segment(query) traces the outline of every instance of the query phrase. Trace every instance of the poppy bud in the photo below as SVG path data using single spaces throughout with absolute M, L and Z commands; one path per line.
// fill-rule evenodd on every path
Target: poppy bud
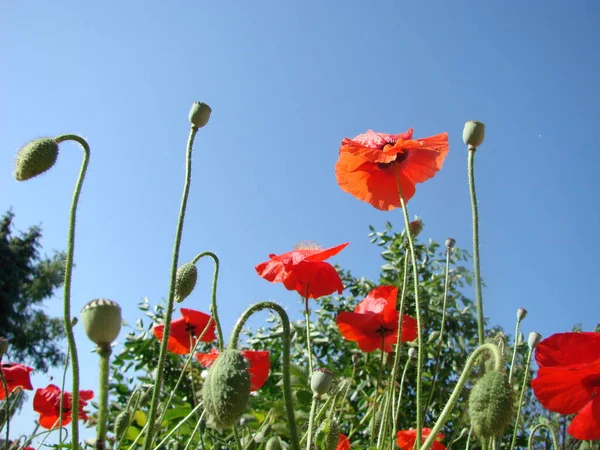
M 475 148 L 479 147 L 482 143 L 484 139 L 485 135 L 485 126 L 482 122 L 476 121 L 468 121 L 465 125 L 463 131 L 463 142 L 470 148 Z
M 206 104 L 202 102 L 195 102 L 192 106 L 189 115 L 189 120 L 192 126 L 196 128 L 201 128 L 205 126 L 208 122 L 212 111 L 210 107 Z
M 422 219 L 418 217 L 413 220 L 413 221 L 409 222 L 409 230 L 411 234 L 412 237 L 415 238 L 420 234 L 423 229 L 423 224 Z
M 311 378 L 311 388 L 314 396 L 319 397 L 325 394 L 330 390 L 334 376 L 332 372 L 324 368 L 318 368 L 313 370 Z
M 240 418 L 247 406 L 250 392 L 250 376 L 246 359 L 237 350 L 229 349 L 221 352 L 209 370 L 202 389 L 202 394 L 208 425 L 214 428 L 224 428 L 232 425 Z
M 445 241 L 445 245 L 447 249 L 450 249 L 454 247 L 456 243 L 455 239 L 451 238 L 447 238 Z
M 266 450 L 282 450 L 283 448 L 280 438 L 278 436 L 274 436 L 269 439 L 266 444 L 265 449 Z
M 0 359 L 6 354 L 8 350 L 9 342 L 6 338 L 2 337 L 0 339 Z
M 417 349 L 414 347 L 410 347 L 408 350 L 408 354 L 409 358 L 413 359 L 417 357 Z
M 131 414 L 127 409 L 118 415 L 115 419 L 114 426 L 114 432 L 116 440 L 120 440 L 123 435 L 128 427 L 131 420 Z
M 176 274 L 175 289 L 175 299 L 177 302 L 181 302 L 190 295 L 196 285 L 198 272 L 195 264 L 190 262 L 179 267 Z
M 50 169 L 54 164 L 57 158 L 59 149 L 57 142 L 53 139 L 49 138 L 41 138 L 33 141 L 21 148 L 17 154 L 15 167 L 14 176 L 17 181 L 24 181 L 33 178 Z
M 155 387 L 151 386 L 141 395 L 139 406 L 143 406 L 152 399 L 154 388 Z
M 528 345 L 532 352 L 542 339 L 542 337 L 539 333 L 535 332 L 531 332 L 528 337 Z
M 527 310 L 523 308 L 519 308 L 517 311 L 517 319 L 518 321 L 522 321 L 527 315 Z
M 89 339 L 100 347 L 105 347 L 110 345 L 117 337 L 120 331 L 122 322 L 121 313 L 121 308 L 117 303 L 107 299 L 97 299 L 87 303 L 81 311 L 81 315 L 84 329 Z
M 339 428 L 337 421 L 330 419 L 325 419 L 319 427 L 315 435 L 315 441 L 318 449 L 325 450 L 336 450 L 338 442 L 340 433 Z
M 506 375 L 498 371 L 490 371 L 480 378 L 471 391 L 469 398 L 469 408 L 473 430 L 480 438 L 488 438 L 501 436 L 504 429 L 511 421 L 513 414 L 513 392 L 510 386 Z

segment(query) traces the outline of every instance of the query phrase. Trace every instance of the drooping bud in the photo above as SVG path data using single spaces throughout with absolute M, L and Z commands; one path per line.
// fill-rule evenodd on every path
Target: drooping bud
M 0 359 L 7 353 L 9 345 L 9 340 L 3 337 L 0 337 Z
M 115 419 L 114 426 L 114 432 L 116 440 L 120 440 L 123 435 L 127 429 L 131 420 L 131 414 L 129 410 L 125 410 L 119 414 Z
M 531 332 L 528 337 L 528 345 L 532 352 L 542 339 L 542 337 L 539 333 L 535 332 Z
M 333 373 L 328 370 L 324 368 L 318 368 L 313 370 L 311 378 L 311 389 L 314 396 L 319 397 L 325 394 L 330 390 L 334 377 Z
M 196 285 L 198 273 L 196 266 L 190 262 L 184 264 L 178 268 L 176 275 L 175 288 L 175 299 L 177 302 L 181 302 L 190 295 Z
M 469 398 L 469 410 L 473 429 L 477 435 L 482 438 L 488 438 L 500 436 L 507 425 L 511 422 L 513 414 L 513 391 L 510 386 L 506 374 L 494 370 L 487 373 L 476 383 L 471 392 Z
M 14 176 L 17 181 L 24 181 L 33 178 L 50 169 L 56 161 L 59 149 L 58 143 L 54 139 L 48 138 L 39 138 L 27 144 L 18 151 L 16 158 Z
M 317 430 L 315 437 L 315 442 L 318 449 L 323 450 L 336 450 L 339 439 L 340 432 L 338 423 L 335 420 L 327 418 L 321 424 Z
M 192 106 L 189 115 L 189 120 L 192 126 L 196 128 L 201 128 L 205 126 L 208 122 L 212 111 L 210 107 L 206 104 L 202 102 L 195 102 Z
M 423 223 L 421 218 L 417 217 L 413 221 L 409 222 L 409 230 L 411 234 L 412 237 L 415 238 L 420 234 L 423 229 Z
M 117 303 L 107 299 L 96 299 L 86 304 L 81 311 L 81 316 L 84 329 L 89 339 L 100 347 L 105 347 L 110 345 L 117 337 L 120 331 L 122 322 L 121 309 Z
M 266 450 L 282 450 L 283 446 L 279 437 L 278 436 L 274 436 L 269 439 L 266 444 L 265 449 Z
M 468 121 L 465 125 L 463 131 L 463 142 L 470 148 L 475 148 L 479 147 L 482 143 L 484 139 L 485 135 L 485 126 L 482 122 L 476 121 Z
M 208 425 L 214 428 L 221 429 L 232 425 L 240 418 L 247 406 L 250 392 L 250 376 L 246 359 L 237 350 L 227 349 L 220 354 L 209 370 L 202 389 L 202 394 Z
M 518 321 L 522 321 L 527 315 L 527 310 L 523 308 L 519 308 L 517 311 L 517 319 Z
M 445 245 L 447 249 L 451 249 L 455 246 L 456 242 L 455 239 L 451 238 L 447 238 L 445 241 Z

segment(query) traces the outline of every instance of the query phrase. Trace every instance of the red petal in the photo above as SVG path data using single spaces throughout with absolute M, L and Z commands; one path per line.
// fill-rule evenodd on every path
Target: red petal
M 9 393 L 12 392 L 18 388 L 33 390 L 33 386 L 32 386 L 29 373 L 33 371 L 33 368 L 19 364 L 14 364 L 6 363 L 1 365 L 1 369 L 6 381 Z M 2 383 L 0 383 L 0 400 L 3 400 L 7 397 Z
M 391 307 L 392 311 L 396 311 L 396 305 L 398 289 L 393 286 L 381 286 L 371 290 L 367 296 L 359 303 L 355 309 L 354 313 L 380 313 L 384 311 L 384 309 Z
M 177 354 L 188 354 L 190 351 L 190 336 L 187 330 L 187 324 L 184 318 L 179 318 L 171 322 L 170 336 L 169 337 L 167 347 L 168 351 Z M 164 324 L 154 326 L 153 330 L 155 335 L 159 341 L 162 341 L 164 336 Z
M 600 333 L 596 332 L 570 332 L 555 334 L 541 341 L 536 348 L 535 357 L 537 363 L 540 367 L 549 366 L 562 366 L 589 363 L 600 358 Z
M 600 440 L 600 398 L 597 393 L 592 400 L 587 404 L 571 422 L 567 431 L 573 437 L 580 440 Z
M 270 282 L 281 282 L 288 276 L 288 272 L 282 262 L 278 261 L 271 260 L 266 262 L 261 263 L 254 267 L 259 276 Z
M 341 294 L 343 290 L 343 285 L 338 273 L 331 264 L 324 262 L 304 262 L 290 268 L 288 272 L 288 276 L 283 282 L 285 287 L 289 290 L 296 290 L 301 296 L 311 298 L 317 298 L 337 292 Z
M 379 323 L 375 314 L 358 314 L 350 312 L 339 312 L 336 321 L 340 332 L 347 340 L 356 342 L 361 350 L 365 352 L 370 352 L 382 347 L 382 341 L 381 336 L 373 331 L 379 327 Z
M 412 317 L 408 315 L 403 315 L 402 326 L 402 334 L 401 338 L 403 342 L 411 342 L 418 338 L 417 325 L 417 321 Z
M 218 357 L 219 353 L 219 351 L 215 349 L 211 349 L 210 353 L 196 353 L 195 355 L 200 364 L 207 368 L 211 367 L 214 362 Z
M 269 375 L 270 367 L 269 351 L 253 351 L 247 350 L 240 353 L 249 361 L 249 367 L 251 387 L 250 391 L 255 391 L 261 388 L 265 383 Z
M 409 128 L 406 132 L 399 134 L 392 134 L 380 133 L 369 130 L 366 133 L 359 135 L 352 139 L 352 141 L 369 148 L 383 148 L 384 145 L 395 142 L 399 140 L 408 140 L 412 139 L 413 132 L 413 128 Z
M 348 438 L 344 435 L 340 433 L 338 442 L 335 450 L 349 450 L 350 448 L 350 442 Z

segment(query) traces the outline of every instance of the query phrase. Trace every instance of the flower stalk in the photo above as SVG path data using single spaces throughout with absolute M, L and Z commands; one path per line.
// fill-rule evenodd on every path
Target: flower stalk
M 105 450 L 105 443 L 107 431 L 108 411 L 108 395 L 109 373 L 109 363 L 112 350 L 111 345 L 109 344 L 99 348 L 98 352 L 100 357 L 99 366 L 99 402 L 98 415 L 97 436 L 95 446 L 96 450 Z

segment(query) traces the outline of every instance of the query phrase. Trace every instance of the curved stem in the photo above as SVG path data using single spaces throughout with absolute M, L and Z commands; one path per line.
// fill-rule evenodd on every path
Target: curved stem
M 219 259 L 215 253 L 207 251 L 200 253 L 191 261 L 194 265 L 202 258 L 207 256 L 213 259 L 215 265 L 214 269 L 212 286 L 211 301 L 211 314 L 215 323 L 216 328 L 217 332 L 218 342 L 219 351 L 222 352 L 224 347 L 224 343 L 222 330 L 217 310 L 217 284 L 219 272 L 219 266 L 220 264 Z
M 429 449 L 435 440 L 437 435 L 449 417 L 450 413 L 458 399 L 470 374 L 472 369 L 478 358 L 484 352 L 489 352 L 494 358 L 494 370 L 502 370 L 502 356 L 497 346 L 493 344 L 487 343 L 477 348 L 469 357 L 458 381 L 448 401 L 426 440 L 420 448 L 420 450 L 425 450 Z
M 100 362 L 99 381 L 99 397 L 98 420 L 97 429 L 96 450 L 104 450 L 107 430 L 108 410 L 108 393 L 109 371 L 109 362 L 112 351 L 110 344 L 99 349 Z
M 192 125 L 190 131 L 186 151 L 185 179 L 176 231 L 171 268 L 169 293 L 165 315 L 163 340 L 162 339 L 156 373 L 157 374 L 150 408 L 148 418 L 148 422 L 153 424 L 156 419 L 156 415 L 163 381 L 164 369 L 167 352 L 168 339 L 170 334 L 170 330 L 174 303 L 176 274 L 178 265 L 180 247 L 189 191 L 191 182 L 192 154 L 194 140 L 198 129 Z M 146 439 L 144 443 L 144 450 L 150 450 L 153 442 L 154 427 L 148 427 Z
M 522 403 L 523 403 L 524 393 L 526 389 L 527 385 L 528 375 L 529 377 L 529 370 L 533 351 L 531 348 L 529 349 L 525 368 L 525 372 L 523 378 L 519 400 L 517 407 L 517 413 L 516 418 L 510 450 L 514 449 L 516 442 L 520 416 Z
M 4 403 L 6 419 L 6 436 L 4 449 L 7 450 L 9 449 L 10 422 L 10 403 L 8 387 L 4 374 L 2 370 L 0 370 L 0 376 L 5 395 L 5 399 Z M 2 358 L 0 355 L 0 363 Z
M 312 450 L 313 446 L 312 444 L 314 431 L 313 429 L 317 403 L 318 403 L 318 395 L 313 395 L 312 400 L 309 418 L 309 421 L 307 435 L 307 450 Z
M 290 375 L 290 324 L 288 316 L 283 308 L 275 303 L 271 302 L 263 302 L 250 306 L 238 320 L 235 326 L 230 339 L 229 348 L 233 349 L 237 349 L 240 334 L 245 323 L 254 313 L 267 309 L 274 311 L 279 315 L 282 323 L 283 331 L 283 377 L 284 399 L 285 399 L 291 443 L 294 450 L 300 450 L 292 393 Z
M 72 403 L 76 409 L 79 404 L 79 369 L 77 349 L 72 326 L 70 305 L 73 263 L 74 257 L 76 216 L 78 203 L 84 179 L 86 174 L 90 156 L 90 147 L 86 140 L 76 135 L 69 134 L 59 136 L 53 139 L 58 143 L 70 140 L 77 142 L 83 148 L 84 154 L 83 160 L 73 195 L 70 211 L 67 252 L 65 266 L 63 309 L 63 318 L 69 351 L 71 355 L 72 379 Z M 71 430 L 72 438 L 72 442 L 77 448 L 79 445 L 79 421 L 78 417 L 73 417 Z
M 480 270 L 479 247 L 479 229 L 478 206 L 475 188 L 474 171 L 474 159 L 476 147 L 468 147 L 468 176 L 471 202 L 472 212 L 473 242 L 473 259 L 476 297 L 479 345 L 484 344 L 484 321 L 483 308 L 482 291 Z
M 534 435 L 537 430 L 544 428 L 548 431 L 550 432 L 553 443 L 554 449 L 557 450 L 559 449 L 555 433 L 552 427 L 546 424 L 538 424 L 532 428 L 528 439 L 528 449 L 531 450 L 532 448 L 532 440 Z
M 520 327 L 520 325 L 521 319 L 519 318 L 518 317 L 515 329 L 514 342 L 514 346 L 512 358 L 510 367 L 508 380 L 509 384 L 512 382 L 512 378 L 515 365 L 517 352 L 518 342 L 518 338 Z

